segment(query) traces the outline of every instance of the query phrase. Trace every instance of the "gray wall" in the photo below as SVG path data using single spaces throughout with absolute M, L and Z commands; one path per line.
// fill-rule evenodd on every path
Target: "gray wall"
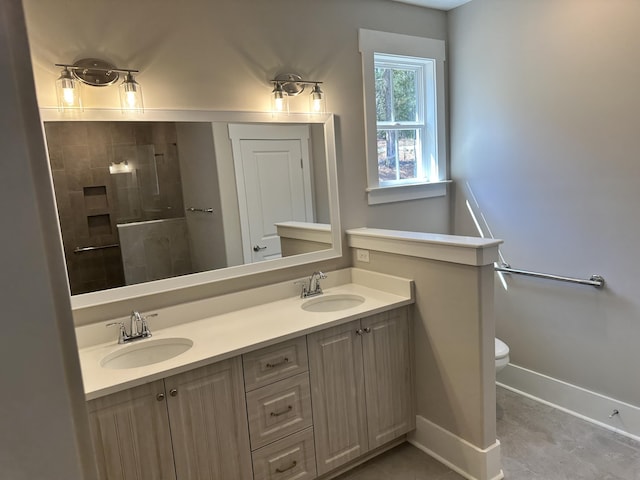
M 27 17 L 39 105 L 50 106 L 56 105 L 54 83 L 60 72 L 53 64 L 93 56 L 107 59 L 118 65 L 141 69 L 138 79 L 143 87 L 146 108 L 265 111 L 269 109 L 270 79 L 280 72 L 295 71 L 306 77 L 324 81 L 328 110 L 338 115 L 337 136 L 342 221 L 346 227 L 369 226 L 447 233 L 449 226 L 448 198 L 442 198 L 371 207 L 366 204 L 366 177 L 361 65 L 357 41 L 359 27 L 446 39 L 446 13 L 384 0 L 265 1 L 261 0 L 191 0 L 179 2 L 172 0 L 125 2 L 87 2 L 83 0 L 70 0 L 63 3 L 24 0 Z M 119 106 L 116 88 L 86 89 L 85 106 L 113 108 Z M 307 108 L 306 94 L 292 101 L 292 111 Z
M 91 459 L 87 420 L 64 269 L 64 259 L 55 212 L 55 205 L 33 87 L 33 81 L 24 21 L 20 1 L 6 0 L 0 3 L 0 61 L 0 90 L 3 96 L 0 112 L 0 143 L 2 147 L 0 183 L 0 223 L 4 226 L 0 241 L 0 296 L 2 332 L 0 336 L 0 383 L 5 391 L 0 400 L 0 470 L 2 478 L 20 480 L 95 478 L 95 468 L 87 463 Z
M 505 240 L 502 251 L 507 261 L 516 267 L 589 278 L 594 272 L 603 275 L 608 283 L 605 291 L 520 277 L 508 279 L 508 292 L 496 285 L 497 335 L 510 344 L 512 363 L 639 406 L 640 396 L 637 367 L 640 362 L 640 305 L 637 252 L 640 163 L 638 159 L 640 114 L 640 35 L 640 2 L 633 0 L 475 0 L 450 13 L 450 40 L 451 158 L 457 189 L 455 200 L 455 233 L 466 234 L 475 231 L 465 210 L 463 186 L 468 182 L 494 235 Z

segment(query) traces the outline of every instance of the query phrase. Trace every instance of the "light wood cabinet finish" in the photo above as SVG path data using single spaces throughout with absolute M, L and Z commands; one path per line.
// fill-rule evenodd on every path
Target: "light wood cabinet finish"
M 358 320 L 230 359 L 94 400 L 87 403 L 100 480 L 309 480 L 333 471 L 394 440 L 415 428 L 413 353 L 410 318 L 406 307 Z
M 415 425 L 413 355 L 413 346 L 407 309 L 402 308 L 362 319 L 362 328 L 367 333 L 362 336 L 369 449 L 376 448 L 414 429 Z
M 168 395 L 168 406 L 177 476 L 178 480 L 252 480 L 251 460 L 243 384 L 241 358 L 237 357 L 164 379 Z
M 252 480 L 252 473 L 241 358 L 237 357 L 91 401 L 88 405 L 100 480 Z
M 312 427 L 289 436 L 253 452 L 254 480 L 309 480 L 316 477 L 316 465 L 313 432 Z
M 247 409 L 249 420 L 251 447 L 254 450 L 285 436 L 308 427 L 312 425 L 312 416 L 309 377 L 306 372 L 247 393 Z
M 321 475 L 360 456 L 368 450 L 365 392 L 361 339 L 357 332 L 360 328 L 360 320 L 331 328 L 307 336 L 308 345 L 314 426 L 314 432 L 318 475 Z
M 308 370 L 307 349 L 306 338 L 303 336 L 298 338 L 260 349 L 243 355 L 245 386 L 246 392 L 255 389 Z
M 407 308 L 402 308 L 308 335 L 308 345 L 314 424 L 314 432 L 318 474 L 322 475 L 364 454 L 368 451 L 383 445 L 415 428 L 413 361 L 411 335 Z
M 90 401 L 88 405 L 89 418 L 98 472 L 100 480 L 176 480 L 166 404 L 164 400 L 164 382 L 160 380 Z M 161 395 L 159 402 L 157 395 Z

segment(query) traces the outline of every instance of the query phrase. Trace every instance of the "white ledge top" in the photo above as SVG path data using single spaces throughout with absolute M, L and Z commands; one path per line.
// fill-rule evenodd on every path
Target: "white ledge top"
M 498 261 L 498 247 L 503 241 L 499 239 L 489 239 L 474 237 L 405 231 L 389 230 L 363 227 L 347 230 L 348 246 L 358 248 L 449 262 L 477 266 L 488 265 Z
M 293 221 L 275 223 L 279 237 L 323 243 L 330 244 L 332 243 L 332 233 L 330 224 Z

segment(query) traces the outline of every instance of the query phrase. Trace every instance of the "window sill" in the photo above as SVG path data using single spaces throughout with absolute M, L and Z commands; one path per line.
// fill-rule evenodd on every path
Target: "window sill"
M 451 183 L 451 180 L 445 180 L 443 181 L 426 183 L 398 185 L 383 187 L 373 187 L 367 188 L 368 198 L 368 204 L 372 205 L 412 200 L 427 198 L 446 196 L 448 184 Z

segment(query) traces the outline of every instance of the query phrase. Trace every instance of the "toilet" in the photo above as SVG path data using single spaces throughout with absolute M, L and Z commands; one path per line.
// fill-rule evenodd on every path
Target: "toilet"
M 509 346 L 499 339 L 495 337 L 495 363 L 496 373 L 503 369 L 509 362 Z

